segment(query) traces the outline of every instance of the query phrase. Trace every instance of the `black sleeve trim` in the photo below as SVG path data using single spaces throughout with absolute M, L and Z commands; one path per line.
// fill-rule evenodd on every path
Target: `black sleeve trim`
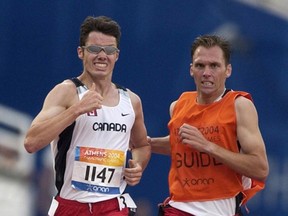
M 75 77 L 69 79 L 74 83 L 76 87 L 83 86 L 85 85 L 77 78 Z
M 73 131 L 75 126 L 75 122 L 74 122 L 69 126 L 59 135 L 59 139 L 57 145 L 57 149 L 58 151 L 55 158 L 55 184 L 59 195 L 61 190 L 64 183 L 64 178 L 66 167 L 66 159 L 67 153 L 69 149 L 71 143 Z
M 116 87 L 116 88 L 121 89 L 125 91 L 127 91 L 127 88 L 118 84 L 114 83 Z

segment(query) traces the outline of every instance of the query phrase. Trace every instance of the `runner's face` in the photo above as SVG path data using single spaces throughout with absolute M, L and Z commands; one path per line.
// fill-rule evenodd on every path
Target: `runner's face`
M 119 52 L 116 52 L 112 54 L 106 54 L 104 50 L 103 49 L 98 53 L 93 53 L 88 51 L 87 48 L 79 47 L 78 48 L 78 54 L 79 58 L 83 60 L 83 66 L 84 72 L 90 73 L 89 74 L 93 77 L 100 77 L 104 78 L 108 77 L 112 78 L 112 73 L 116 62 L 119 56 Z M 85 47 L 87 47 L 91 45 L 95 45 L 103 47 L 106 46 L 112 46 L 117 48 L 116 38 L 112 36 L 106 35 L 102 33 L 98 32 L 91 32 L 88 37 L 86 42 Z
M 222 49 L 220 47 L 216 46 L 210 48 L 206 48 L 201 46 L 196 49 L 196 50 L 193 56 L 193 59 L 190 71 L 191 76 L 194 78 L 195 83 L 198 93 L 199 94 L 206 97 L 213 98 L 215 97 L 215 99 L 221 95 L 225 87 L 225 82 L 227 77 L 231 76 L 231 64 L 226 65 Z

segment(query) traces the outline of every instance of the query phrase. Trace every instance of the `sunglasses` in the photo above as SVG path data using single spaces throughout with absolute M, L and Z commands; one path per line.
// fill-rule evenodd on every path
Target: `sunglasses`
M 98 54 L 99 53 L 103 50 L 107 55 L 111 55 L 115 53 L 115 52 L 119 52 L 120 50 L 117 48 L 113 46 L 103 46 L 92 45 L 88 46 L 83 46 L 81 47 L 85 49 L 89 52 L 94 54 Z

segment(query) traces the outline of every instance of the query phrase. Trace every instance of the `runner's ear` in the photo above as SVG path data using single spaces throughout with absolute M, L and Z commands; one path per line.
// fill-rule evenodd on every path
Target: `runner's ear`
M 77 49 L 78 56 L 82 61 L 83 59 L 84 53 L 83 48 L 79 46 Z

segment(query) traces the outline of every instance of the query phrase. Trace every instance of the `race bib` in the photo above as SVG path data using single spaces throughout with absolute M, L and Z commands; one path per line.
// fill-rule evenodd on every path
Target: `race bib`
M 122 194 L 121 196 L 117 197 L 119 206 L 119 209 L 122 210 L 124 208 L 135 209 L 136 212 L 137 207 L 135 203 L 131 197 L 128 193 L 124 193 L 126 194 Z
M 57 200 L 53 197 L 50 207 L 48 212 L 48 216 L 54 216 L 55 213 L 57 209 L 59 204 Z
M 124 165 L 126 156 L 124 151 L 107 149 L 96 148 L 88 147 L 81 147 L 77 146 L 75 152 L 75 159 L 73 168 L 72 181 L 72 187 L 77 190 L 99 193 L 108 194 L 120 194 L 120 186 L 123 170 Z

